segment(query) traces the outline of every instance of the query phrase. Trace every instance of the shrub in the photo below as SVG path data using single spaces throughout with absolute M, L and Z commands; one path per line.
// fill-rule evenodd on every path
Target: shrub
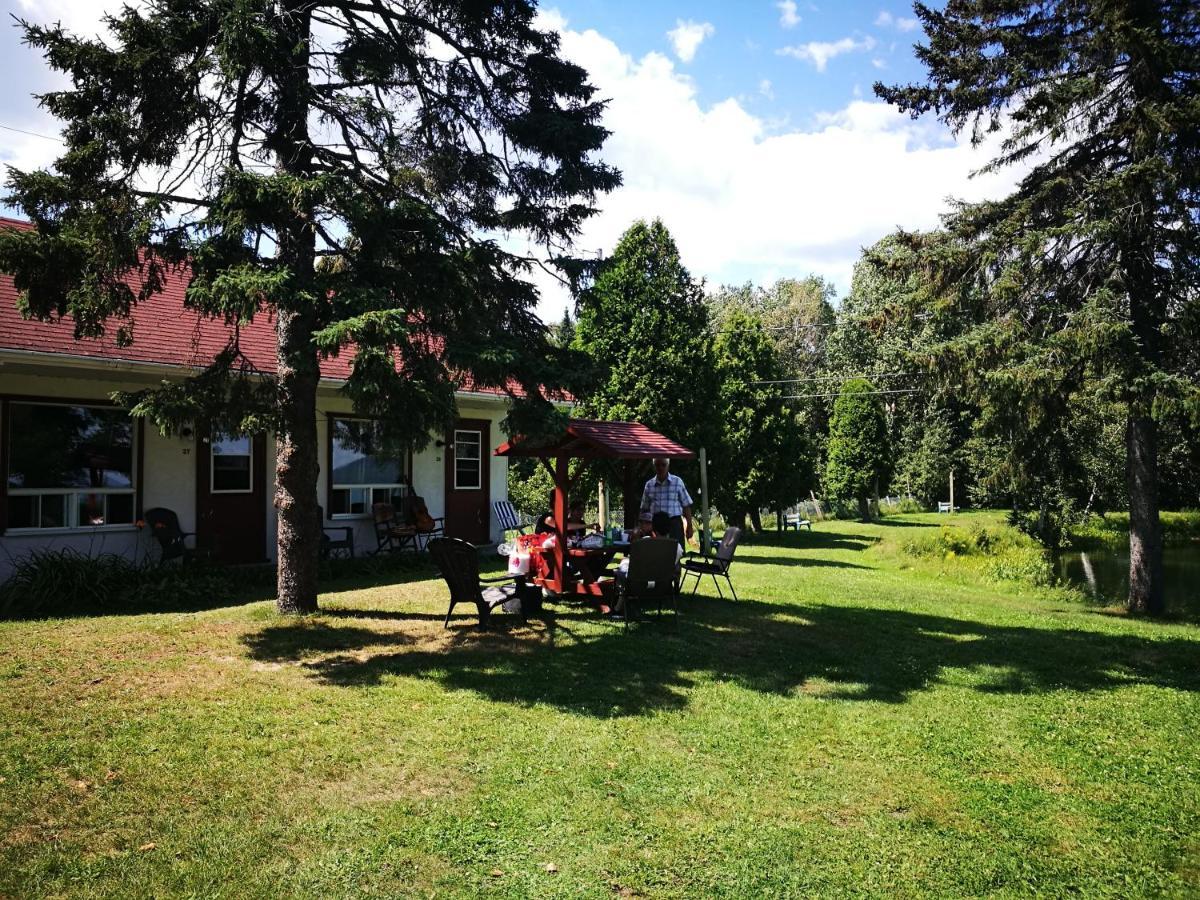
M 1021 581 L 1037 586 L 1048 586 L 1054 582 L 1054 574 L 1048 551 L 1033 547 L 1013 547 L 990 559 L 984 569 L 988 577 L 995 580 Z
M 206 565 L 160 566 L 149 563 L 138 564 L 115 554 L 89 555 L 67 549 L 39 549 L 14 559 L 12 575 L 0 587 L 0 615 L 6 618 L 51 616 L 150 609 L 172 609 L 213 604 L 231 598 L 235 582 L 225 570 Z

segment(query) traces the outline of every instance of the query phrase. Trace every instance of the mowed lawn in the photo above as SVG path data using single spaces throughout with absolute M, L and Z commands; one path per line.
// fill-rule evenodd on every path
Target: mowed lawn
M 1020 583 L 970 583 L 952 561 L 916 561 L 897 545 L 947 517 L 907 516 L 883 526 L 819 522 L 815 531 L 743 547 L 735 574 L 740 603 L 709 594 L 686 602 L 677 626 L 653 624 L 625 631 L 585 610 L 559 606 L 544 620 L 500 620 L 494 633 L 478 633 L 465 617 L 443 631 L 444 587 L 437 580 L 333 591 L 322 597 L 325 613 L 302 621 L 278 618 L 269 602 L 190 613 L 0 623 L 0 896 L 654 896 L 1197 895 L 1200 891 L 1200 626 L 1132 621 Z

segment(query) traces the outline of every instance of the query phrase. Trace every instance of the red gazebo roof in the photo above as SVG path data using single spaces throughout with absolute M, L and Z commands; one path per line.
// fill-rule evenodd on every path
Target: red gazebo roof
M 572 419 L 562 437 L 548 441 L 533 441 L 517 437 L 496 448 L 495 455 L 500 456 L 551 458 L 562 456 L 587 459 L 600 458 L 631 460 L 661 457 L 680 459 L 695 459 L 694 452 L 640 423 L 576 419 Z

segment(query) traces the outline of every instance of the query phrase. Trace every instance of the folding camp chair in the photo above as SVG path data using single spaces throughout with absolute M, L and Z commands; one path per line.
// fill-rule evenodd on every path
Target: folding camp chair
M 738 599 L 729 574 L 741 531 L 738 527 L 729 527 L 725 531 L 713 558 L 694 553 L 686 554 L 682 563 L 684 584 L 690 574 L 696 578 L 692 593 L 694 595 L 703 576 L 708 575 L 712 577 L 719 596 L 724 599 L 717 578 L 724 577 L 735 601 Z

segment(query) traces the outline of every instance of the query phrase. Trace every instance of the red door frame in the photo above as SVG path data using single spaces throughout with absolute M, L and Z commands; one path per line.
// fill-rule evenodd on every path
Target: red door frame
M 491 542 L 490 468 L 490 419 L 463 419 L 455 421 L 445 440 L 445 477 L 444 500 L 445 534 L 450 537 L 458 537 L 475 544 L 486 544 Z M 479 431 L 480 435 L 480 489 L 456 489 L 455 484 L 455 434 L 457 430 Z
M 197 546 L 210 552 L 215 561 L 230 563 L 259 563 L 267 561 L 266 458 L 266 436 L 260 433 L 252 438 L 251 474 L 251 491 L 243 493 L 212 493 L 210 489 L 211 467 L 210 443 L 208 433 L 204 431 L 198 444 L 196 486 L 196 536 Z

